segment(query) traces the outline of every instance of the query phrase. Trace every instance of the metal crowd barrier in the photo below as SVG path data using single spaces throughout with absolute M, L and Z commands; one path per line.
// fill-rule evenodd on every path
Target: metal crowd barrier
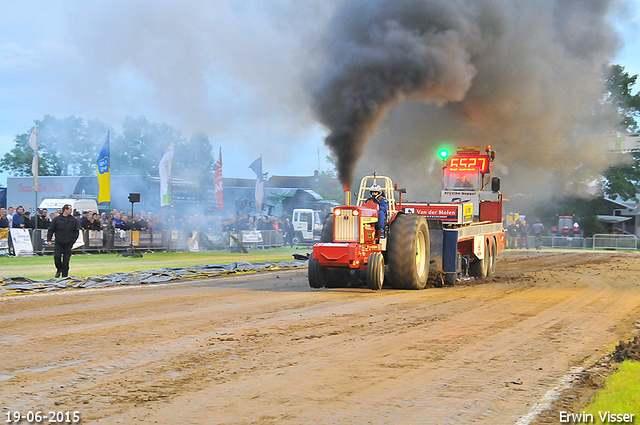
M 83 245 L 75 249 L 76 252 L 100 252 L 123 251 L 128 249 L 132 244 L 136 249 L 155 250 L 166 250 L 167 246 L 164 233 L 163 231 L 116 231 L 112 233 L 107 230 L 91 231 L 93 230 L 81 230 L 79 237 L 83 240 Z M 35 238 L 32 237 L 35 252 L 53 253 L 54 248 L 54 244 L 46 244 L 47 230 L 42 229 L 38 229 Z M 30 229 L 30 235 L 34 231 Z M 131 243 L 133 235 L 133 244 Z
M 546 248 L 565 248 L 569 249 L 573 248 L 578 249 L 585 249 L 592 244 L 591 238 L 573 237 L 549 236 L 542 238 L 542 246 Z
M 188 232 L 181 230 L 170 230 L 164 232 L 164 245 L 168 251 L 179 251 L 188 250 L 193 251 L 206 250 L 227 249 L 235 247 L 237 245 L 236 241 L 240 241 L 242 245 L 248 248 L 260 249 L 282 247 L 283 245 L 283 233 L 281 230 L 259 231 L 221 232 L 199 231 Z
M 183 251 L 222 250 L 235 247 L 238 239 L 246 248 L 260 249 L 275 248 L 284 246 L 283 234 L 282 230 L 226 232 L 220 233 L 216 232 L 171 230 L 137 231 L 117 231 L 111 232 L 107 230 L 96 231 L 82 230 L 80 236 L 84 244 L 74 250 L 77 252 L 118 252 L 128 250 L 132 244 L 135 249 L 143 250 L 166 251 Z M 542 238 L 542 247 L 549 249 L 571 249 L 638 250 L 638 238 L 634 235 L 606 234 L 595 234 L 593 238 L 546 236 Z M 47 230 L 38 228 L 35 239 L 33 235 L 34 229 L 28 229 L 30 237 L 33 242 L 35 253 L 53 253 L 55 244 L 46 244 Z M 528 236 L 526 245 L 518 238 L 517 249 L 535 249 L 535 236 Z M 10 236 L 5 243 L 12 250 L 12 244 Z
M 260 249 L 282 247 L 284 242 L 283 237 L 283 231 L 279 230 L 258 230 L 254 231 L 248 231 L 232 232 L 229 238 L 229 246 L 235 246 L 236 243 L 231 236 L 232 235 L 240 241 L 246 247 L 250 247 Z
M 610 234 L 595 234 L 592 238 L 574 237 L 548 236 L 543 236 L 541 247 L 548 249 L 590 249 L 595 250 L 599 249 L 608 250 L 638 250 L 638 238 L 634 235 Z M 527 244 L 529 249 L 535 249 L 535 236 L 528 236 L 526 245 L 522 243 L 519 238 L 516 249 L 526 249 Z
M 595 234 L 593 237 L 593 249 L 618 250 L 637 250 L 638 246 L 638 239 L 635 235 L 617 234 Z
M 168 230 L 140 231 L 116 231 L 104 230 L 96 231 L 82 230 L 79 237 L 83 242 L 82 246 L 75 248 L 73 252 L 115 252 L 126 251 L 132 246 L 138 250 L 177 251 L 193 251 L 223 249 L 228 249 L 236 245 L 234 238 L 241 241 L 245 247 L 257 249 L 274 248 L 283 246 L 283 232 L 279 230 L 259 231 L 223 232 L 225 233 L 198 231 Z M 46 244 L 47 229 L 28 229 L 35 253 L 54 253 L 54 244 Z M 10 249 L 12 244 L 9 237 L 7 241 Z

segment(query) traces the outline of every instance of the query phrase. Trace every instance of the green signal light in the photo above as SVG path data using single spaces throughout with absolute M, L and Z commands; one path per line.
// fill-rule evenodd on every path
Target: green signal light
M 449 156 L 449 154 L 447 150 L 441 150 L 439 153 L 440 158 L 444 160 L 445 159 Z

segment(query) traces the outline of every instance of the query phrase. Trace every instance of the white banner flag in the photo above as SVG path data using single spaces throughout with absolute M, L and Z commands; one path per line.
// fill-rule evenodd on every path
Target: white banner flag
M 29 139 L 28 143 L 34 152 L 34 155 L 32 163 L 33 187 L 36 192 L 38 191 L 38 168 L 39 164 L 38 157 L 38 125 L 36 125 Z
M 218 210 L 223 210 L 223 184 L 222 163 L 221 146 L 220 148 L 219 158 L 215 165 L 214 176 L 214 192 L 216 200 Z
M 259 214 L 262 208 L 262 203 L 264 196 L 264 175 L 262 171 L 262 156 L 261 156 L 251 163 L 249 167 L 256 173 L 256 180 L 255 195 L 256 209 Z
M 168 148 L 161 160 L 159 164 L 160 186 L 160 194 L 161 206 L 165 206 L 172 205 L 171 188 L 171 173 L 172 163 L 174 152 L 174 146 L 172 142 Z
M 264 195 L 264 181 L 258 181 L 256 182 L 255 193 L 255 197 L 256 209 L 259 214 L 262 210 L 262 206 Z

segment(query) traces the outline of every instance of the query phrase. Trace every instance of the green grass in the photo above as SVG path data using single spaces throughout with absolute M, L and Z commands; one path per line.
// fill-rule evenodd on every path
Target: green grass
M 598 391 L 592 402 L 583 410 L 594 415 L 595 423 L 602 424 L 598 412 L 604 412 L 608 411 L 615 414 L 635 414 L 633 423 L 640 423 L 640 362 L 634 361 L 625 361 L 620 366 L 619 370 L 607 378 L 603 389 Z
M 227 264 L 239 261 L 247 261 L 254 262 L 292 260 L 292 253 L 306 254 L 312 251 L 311 247 L 301 247 L 300 249 L 290 248 L 280 248 L 260 250 L 250 250 L 248 254 L 232 253 L 225 251 L 215 251 L 175 253 L 160 252 L 144 254 L 143 258 L 120 257 L 115 254 L 72 255 L 70 265 L 70 276 L 86 277 L 121 272 L 141 271 L 171 267 L 182 267 L 209 264 Z M 54 277 L 55 269 L 52 255 L 38 257 L 0 257 L 0 276 L 9 277 L 25 277 L 36 280 Z

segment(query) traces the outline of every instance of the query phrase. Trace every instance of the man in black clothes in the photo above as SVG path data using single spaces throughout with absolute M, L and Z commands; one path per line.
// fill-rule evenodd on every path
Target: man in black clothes
M 148 223 L 141 214 L 136 214 L 136 216 L 133 222 L 133 230 L 144 231 L 146 231 L 148 227 Z
M 65 204 L 62 209 L 62 214 L 53 219 L 48 231 L 47 241 L 50 242 L 54 234 L 55 236 L 54 262 L 57 270 L 55 276 L 57 278 L 61 276 L 67 278 L 69 270 L 69 264 L 72 248 L 79 234 L 80 225 L 78 220 L 71 215 L 72 210 L 71 205 Z
M 48 229 L 50 226 L 50 221 L 48 215 L 47 208 L 40 210 L 39 209 L 37 215 L 37 219 L 38 229 Z
M 9 222 L 7 218 L 7 211 L 5 207 L 0 207 L 0 229 L 7 228 L 9 227 Z
M 127 215 L 123 215 L 122 218 L 122 223 L 123 223 L 121 228 L 125 231 L 129 230 L 133 230 L 133 225 L 131 221 L 129 221 L 129 217 Z
M 90 211 L 83 211 L 82 214 L 82 218 L 79 218 L 80 222 L 80 226 L 84 229 L 88 224 L 89 222 L 88 218 L 90 215 L 91 214 Z
M 27 211 L 24 214 L 24 224 L 25 228 L 29 228 L 33 229 L 35 225 L 35 220 L 30 218 L 30 213 L 31 212 Z
M 289 218 L 286 218 L 283 231 L 284 231 L 284 247 L 286 247 L 288 242 L 292 248 L 293 246 L 294 227 Z
M 96 219 L 97 214 L 92 214 L 90 213 L 87 217 L 87 222 L 83 224 L 81 220 L 82 229 L 87 230 L 92 230 L 97 231 L 101 230 L 101 225 L 99 219 Z

